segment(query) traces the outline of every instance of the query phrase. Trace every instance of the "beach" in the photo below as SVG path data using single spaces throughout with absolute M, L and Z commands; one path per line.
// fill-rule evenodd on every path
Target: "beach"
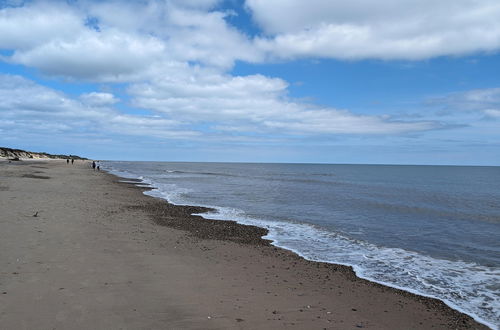
M 103 171 L 92 171 L 89 162 L 77 160 L 73 166 L 61 160 L 33 160 L 17 162 L 0 162 L 0 321 L 1 329 L 277 329 L 347 329 L 358 328 L 383 329 L 487 329 L 467 315 L 457 312 L 438 300 L 419 296 L 357 278 L 350 267 L 308 261 L 289 251 L 274 247 L 260 237 L 266 234 L 266 229 L 224 221 L 208 220 L 190 214 L 207 211 L 200 207 L 177 206 L 143 194 L 145 189 Z

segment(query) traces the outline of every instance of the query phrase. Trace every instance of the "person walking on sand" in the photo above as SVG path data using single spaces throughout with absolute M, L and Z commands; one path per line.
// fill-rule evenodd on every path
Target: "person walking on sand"
M 71 160 L 72 166 L 74 163 L 74 158 L 72 158 Z
M 92 162 L 92 167 L 95 172 L 96 165 L 95 161 Z
M 67 163 L 68 165 L 69 163 L 69 159 L 66 159 Z

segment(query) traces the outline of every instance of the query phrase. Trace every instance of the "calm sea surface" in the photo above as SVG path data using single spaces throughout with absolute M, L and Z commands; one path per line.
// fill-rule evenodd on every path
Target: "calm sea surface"
M 467 313 L 496 330 L 500 323 L 500 167 L 421 166 L 350 165 L 274 164 L 146 162 L 108 162 L 103 163 L 103 168 L 125 178 L 139 178 L 156 189 L 146 193 L 174 203 L 214 207 L 218 212 L 202 215 L 206 218 L 236 221 L 268 228 L 270 232 L 266 238 L 272 239 L 275 245 L 292 250 L 308 259 L 349 265 L 353 266 L 358 276 L 420 294 L 439 298 L 454 308 Z

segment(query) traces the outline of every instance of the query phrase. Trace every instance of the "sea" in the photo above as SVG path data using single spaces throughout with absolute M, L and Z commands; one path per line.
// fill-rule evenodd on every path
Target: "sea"
M 102 161 L 102 168 L 125 179 L 141 179 L 141 184 L 153 188 L 145 194 L 165 199 L 172 204 L 206 206 L 217 211 L 201 214 L 206 219 L 234 220 L 240 223 L 268 228 L 269 234 L 263 238 L 272 240 L 273 245 L 293 251 L 307 259 L 351 266 L 359 277 L 421 295 L 440 299 L 453 308 L 467 314 L 493 329 L 500 327 L 500 167 L 460 166 L 344 165 L 312 164 L 210 163 L 172 162 L 132 162 Z

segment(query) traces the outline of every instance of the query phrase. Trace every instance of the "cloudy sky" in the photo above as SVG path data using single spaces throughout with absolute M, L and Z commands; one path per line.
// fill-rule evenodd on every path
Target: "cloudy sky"
M 500 2 L 496 0 L 246 0 L 36 1 L 0 0 L 0 145 L 37 151 L 77 154 L 97 159 L 203 161 L 431 164 L 463 164 L 500 165 Z

